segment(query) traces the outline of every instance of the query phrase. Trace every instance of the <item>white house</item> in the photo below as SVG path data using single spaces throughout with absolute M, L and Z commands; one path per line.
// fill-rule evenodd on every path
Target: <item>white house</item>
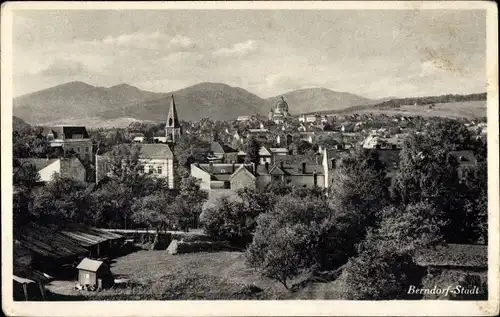
M 33 165 L 36 169 L 40 177 L 40 182 L 49 182 L 53 180 L 56 174 L 77 181 L 82 182 L 86 182 L 86 170 L 84 166 L 78 158 L 74 157 L 70 158 L 59 158 L 55 159 L 33 158 L 19 159 L 21 166 L 28 165 Z

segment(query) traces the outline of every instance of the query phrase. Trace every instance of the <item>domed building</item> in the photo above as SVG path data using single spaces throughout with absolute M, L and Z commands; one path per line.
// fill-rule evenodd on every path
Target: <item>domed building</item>
M 278 101 L 273 109 L 271 109 L 268 116 L 269 120 L 271 120 L 278 124 L 285 122 L 288 117 L 290 117 L 289 108 L 289 107 L 283 96 L 281 96 L 281 100 Z

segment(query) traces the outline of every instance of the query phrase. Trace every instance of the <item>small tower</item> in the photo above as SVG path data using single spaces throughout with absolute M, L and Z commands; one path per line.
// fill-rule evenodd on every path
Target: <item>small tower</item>
M 166 135 L 167 139 L 168 140 L 174 143 L 176 142 L 181 135 L 182 134 L 180 125 L 178 117 L 173 94 L 172 93 L 171 99 L 165 130 Z

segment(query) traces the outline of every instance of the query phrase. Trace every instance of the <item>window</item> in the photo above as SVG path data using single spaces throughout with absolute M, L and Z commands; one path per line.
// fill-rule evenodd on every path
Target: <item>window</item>
M 80 149 L 81 151 L 80 147 L 77 147 L 77 152 L 80 153 Z
M 162 174 L 162 166 L 158 166 L 157 168 L 157 172 L 158 174 Z
M 142 164 L 139 168 L 139 172 L 142 173 L 144 173 L 144 167 Z
M 54 139 L 54 135 L 51 133 L 50 132 L 47 136 L 47 138 L 50 142 L 51 141 Z
M 148 167 L 149 174 L 152 174 L 154 171 L 153 165 L 152 167 L 151 165 L 149 166 Z
M 88 153 L 89 151 L 89 147 L 85 147 L 85 152 Z

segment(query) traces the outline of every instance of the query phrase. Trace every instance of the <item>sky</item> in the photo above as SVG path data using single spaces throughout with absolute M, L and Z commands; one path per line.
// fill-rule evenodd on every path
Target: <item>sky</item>
M 169 92 L 202 82 L 218 82 L 240 87 L 263 98 L 274 96 L 300 88 L 322 87 L 337 91 L 348 92 L 369 98 L 402 97 L 437 95 L 452 93 L 463 94 L 486 91 L 486 11 L 476 10 L 280 10 L 131 10 L 127 11 L 109 10 L 34 11 L 18 10 L 13 14 L 13 73 L 14 95 L 17 96 L 72 81 L 82 81 L 95 86 L 110 86 L 126 83 L 148 91 Z

